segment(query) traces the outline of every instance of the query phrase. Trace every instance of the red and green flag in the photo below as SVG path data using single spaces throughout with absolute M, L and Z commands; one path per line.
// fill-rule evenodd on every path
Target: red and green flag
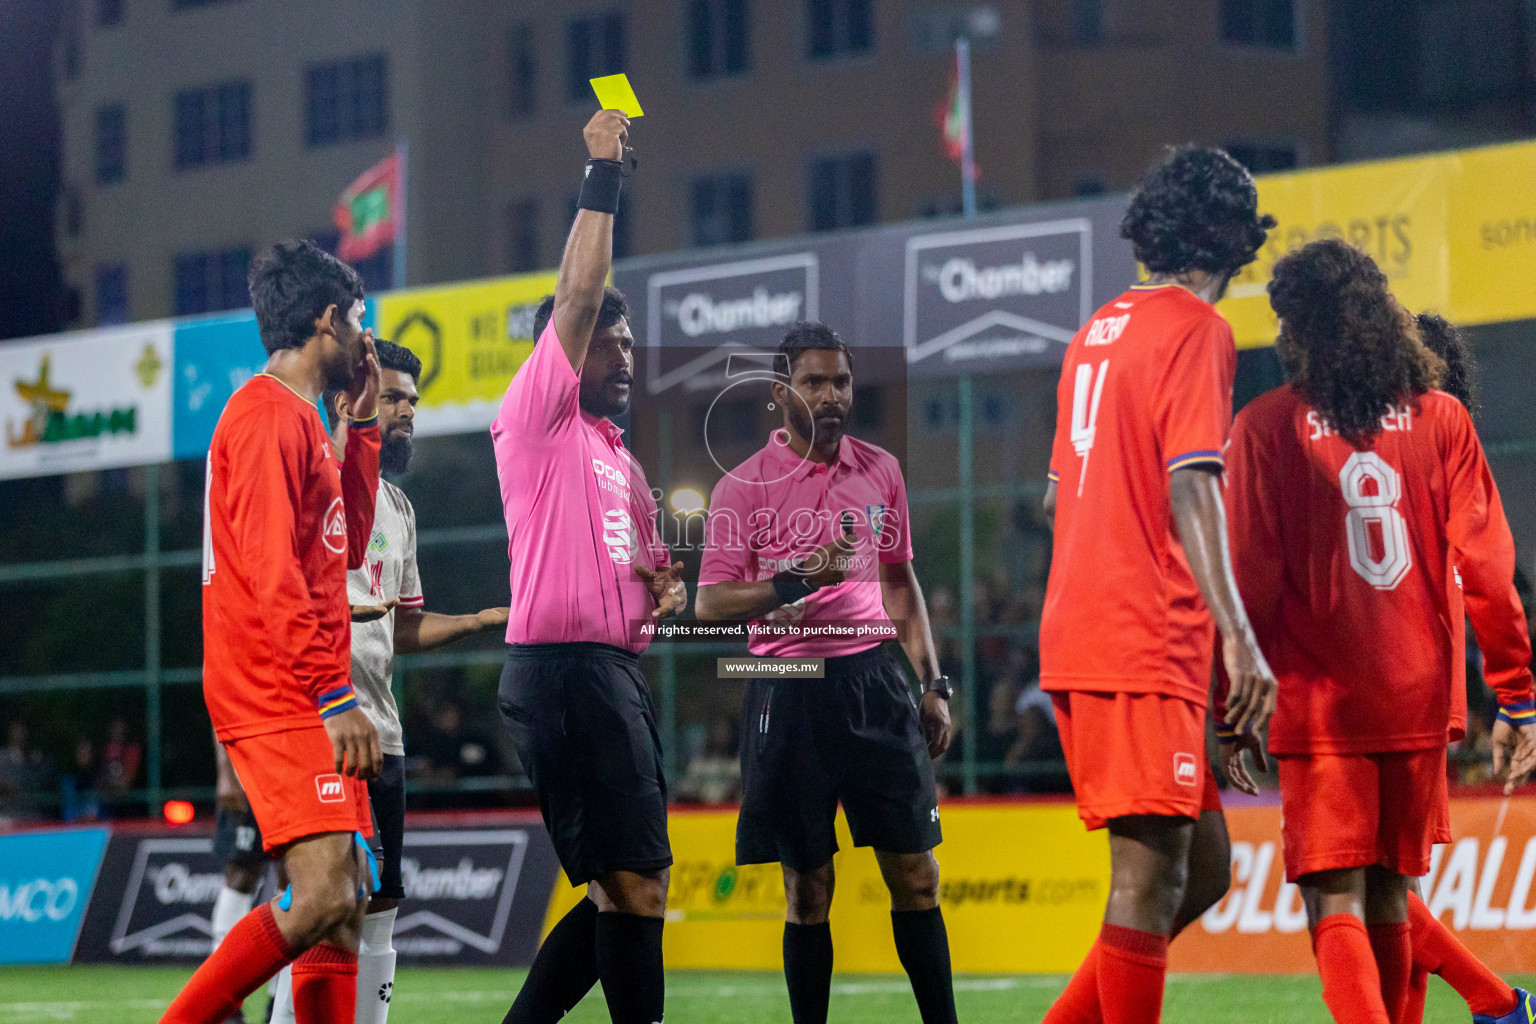
M 940 130 L 942 147 L 947 158 L 956 162 L 961 162 L 967 129 L 959 86 L 958 63 L 951 71 L 950 83 L 947 96 L 937 107 L 935 120 Z
M 400 157 L 396 154 L 386 158 L 359 176 L 339 197 L 334 212 L 334 220 L 341 233 L 337 251 L 338 257 L 347 262 L 356 262 L 371 257 L 384 246 L 394 242 L 399 216 L 401 193 Z

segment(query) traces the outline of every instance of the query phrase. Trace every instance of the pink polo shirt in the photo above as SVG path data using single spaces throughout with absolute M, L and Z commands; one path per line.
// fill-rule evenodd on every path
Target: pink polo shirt
M 579 408 L 580 376 L 572 367 L 550 322 L 509 386 L 491 431 L 509 539 L 511 610 L 506 636 L 507 643 L 600 642 L 639 653 L 649 645 L 633 624 L 648 619 L 655 602 L 631 564 L 639 560 L 657 567 L 669 564 L 669 554 L 657 535 L 655 502 L 641 467 L 621 442 L 621 429 L 607 419 L 591 416 Z
M 802 459 L 784 442 L 782 430 L 773 432 L 766 446 L 722 478 L 715 488 L 710 502 L 706 549 L 701 562 L 700 584 L 764 581 L 838 536 L 844 511 L 853 513 L 856 544 L 847 581 L 836 586 L 822 588 L 802 601 L 776 610 L 763 621 L 787 621 L 806 627 L 833 621 L 887 623 L 877 565 L 912 560 L 906 488 L 897 458 L 876 446 L 845 435 L 835 462 L 829 465 Z M 846 656 L 878 645 L 880 638 L 812 636 L 753 638 L 748 651 L 757 656 L 796 657 Z

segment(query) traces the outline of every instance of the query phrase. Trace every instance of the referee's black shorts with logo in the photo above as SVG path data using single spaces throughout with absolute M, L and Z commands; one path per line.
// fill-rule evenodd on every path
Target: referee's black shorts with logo
M 934 771 L 907 678 L 887 647 L 879 646 L 857 654 L 825 659 L 825 679 L 753 679 L 748 683 L 741 726 L 743 793 L 736 838 L 737 864 L 780 862 L 797 871 L 812 871 L 827 863 L 838 849 L 834 827 L 837 804 L 843 805 L 855 845 L 892 853 L 921 853 L 941 843 Z
M 498 707 L 524 768 L 530 778 L 560 863 L 572 885 L 578 886 L 612 870 L 650 872 L 670 866 L 673 860 L 667 833 L 667 796 L 655 710 L 636 654 L 594 641 L 565 643 L 511 645 L 499 686 Z

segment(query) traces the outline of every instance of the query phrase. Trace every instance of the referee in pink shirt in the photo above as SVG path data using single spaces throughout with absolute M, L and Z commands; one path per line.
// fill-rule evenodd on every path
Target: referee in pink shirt
M 796 623 L 804 632 L 829 623 L 906 625 L 902 645 L 924 688 L 921 704 L 914 702 L 904 669 L 880 639 L 825 636 L 753 636 L 748 647 L 754 657 L 824 658 L 825 678 L 763 677 L 748 682 L 741 726 L 743 794 L 736 839 L 737 864 L 781 862 L 788 903 L 782 950 L 794 1024 L 826 1024 L 833 960 L 828 916 L 834 888 L 835 812 L 841 802 L 856 846 L 872 846 L 891 895 L 894 938 L 925 1024 L 953 1024 L 955 1013 L 947 936 L 938 900 L 939 873 L 932 851 L 941 841 L 932 759 L 942 754 L 950 742 L 949 681 L 942 675 L 912 557 L 905 483 L 898 462 L 889 452 L 845 434 L 853 393 L 852 353 L 837 334 L 821 323 L 794 325 L 778 348 L 777 368 L 789 378 L 771 384 L 773 400 L 785 416 L 762 450 L 725 475 L 713 492 L 696 609 L 700 620 Z
M 612 418 L 627 411 L 633 380 L 633 342 L 623 295 L 605 285 L 612 258 L 612 236 L 629 122 L 618 110 L 596 113 L 584 131 L 589 155 L 577 213 L 565 250 L 555 292 L 537 310 L 535 350 L 511 382 L 491 431 L 509 538 L 512 600 L 507 633 L 509 652 L 498 693 L 498 707 L 534 788 L 558 858 L 572 885 L 588 885 L 587 896 L 557 924 L 545 940 L 505 1022 L 519 1024 L 557 1021 L 600 980 L 614 1024 L 658 1024 L 664 1017 L 662 930 L 672 856 L 667 833 L 666 790 L 653 705 L 638 660 L 646 645 L 634 625 L 684 610 L 687 592 L 656 531 L 654 502 L 643 471 L 624 446 Z

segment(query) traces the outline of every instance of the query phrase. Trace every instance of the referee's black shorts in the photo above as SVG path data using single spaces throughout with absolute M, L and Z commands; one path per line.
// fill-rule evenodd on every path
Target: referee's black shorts
M 778 862 L 804 873 L 824 866 L 838 849 L 834 828 L 837 805 L 842 803 L 855 845 L 892 853 L 921 853 L 941 843 L 934 773 L 907 678 L 887 647 L 881 646 L 852 655 L 825 659 L 825 679 L 753 679 L 748 683 L 741 728 L 743 793 L 736 838 L 737 864 Z
M 552 644 L 511 645 L 499 687 L 498 707 L 524 768 L 530 778 L 560 863 L 572 885 L 578 886 L 611 871 L 651 872 L 670 866 L 673 860 L 667 833 L 667 795 L 654 707 L 636 655 L 617 647 L 590 641 Z

